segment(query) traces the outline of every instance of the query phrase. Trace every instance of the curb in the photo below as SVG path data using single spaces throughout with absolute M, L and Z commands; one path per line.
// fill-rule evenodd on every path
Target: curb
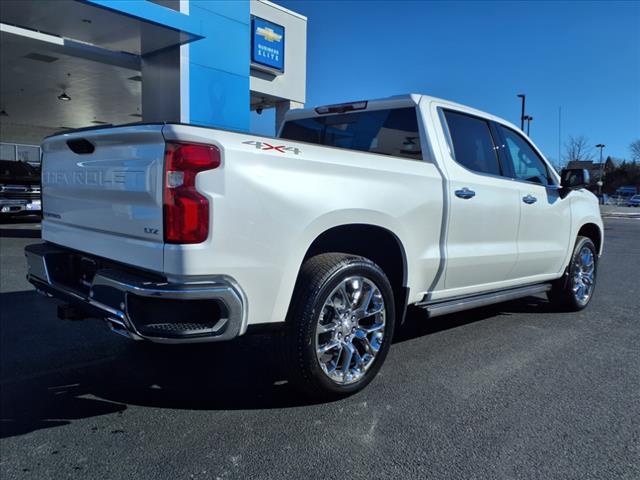
M 600 215 L 603 218 L 623 218 L 640 219 L 640 213 L 604 213 Z

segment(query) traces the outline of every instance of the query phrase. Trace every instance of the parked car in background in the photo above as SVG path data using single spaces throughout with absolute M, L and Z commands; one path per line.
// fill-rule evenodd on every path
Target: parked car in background
M 5 219 L 16 216 L 31 215 L 41 215 L 41 203 L 40 168 L 33 166 L 26 162 L 15 160 L 0 160 L 0 218 Z
M 636 194 L 629 199 L 627 203 L 627 206 L 634 207 L 640 207 L 640 194 Z
M 616 201 L 616 205 L 623 206 L 628 206 L 631 198 L 639 194 L 637 187 L 633 186 L 623 186 L 616 189 L 615 194 Z
M 618 195 L 609 196 L 605 203 L 605 205 L 616 206 L 626 206 L 628 201 L 629 197 L 625 197 Z

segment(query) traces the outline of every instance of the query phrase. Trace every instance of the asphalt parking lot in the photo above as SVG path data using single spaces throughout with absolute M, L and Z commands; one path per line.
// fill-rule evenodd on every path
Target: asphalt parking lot
M 37 295 L 24 278 L 23 246 L 39 240 L 38 224 L 0 225 L 1 259 L 0 372 L 0 477 L 4 480 L 16 478 L 172 478 L 246 479 L 251 478 L 432 478 L 639 479 L 640 471 L 640 219 L 606 219 L 605 245 L 595 297 L 587 311 L 571 314 L 554 313 L 543 298 L 533 298 L 430 320 L 414 311 L 379 375 L 364 392 L 339 402 L 310 404 L 281 380 L 268 337 L 255 336 L 227 344 L 153 348 L 114 336 L 97 320 L 77 322 L 57 320 L 54 303 Z

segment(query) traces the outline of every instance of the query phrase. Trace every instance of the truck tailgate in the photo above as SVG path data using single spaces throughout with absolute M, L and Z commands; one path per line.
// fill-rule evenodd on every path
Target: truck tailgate
M 48 138 L 43 144 L 42 180 L 43 208 L 42 238 L 54 243 L 155 271 L 161 271 L 163 267 L 163 174 L 165 142 L 162 133 L 162 125 L 140 125 L 73 132 Z

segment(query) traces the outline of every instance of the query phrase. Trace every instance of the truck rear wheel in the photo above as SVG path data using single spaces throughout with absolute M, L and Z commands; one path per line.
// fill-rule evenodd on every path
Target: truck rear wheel
M 375 376 L 381 367 L 389 350 L 393 334 L 395 319 L 393 292 L 387 277 L 380 267 L 366 258 L 338 253 L 327 253 L 312 257 L 303 264 L 296 286 L 287 321 L 287 330 L 285 346 L 285 367 L 293 384 L 312 396 L 326 398 L 350 395 L 364 388 Z
M 566 274 L 561 278 L 553 283 L 552 289 L 548 293 L 548 297 L 551 303 L 556 307 L 565 311 L 578 311 L 586 308 L 592 297 L 595 288 L 597 271 L 597 250 L 590 238 L 579 236 L 576 241 L 576 243 Z

